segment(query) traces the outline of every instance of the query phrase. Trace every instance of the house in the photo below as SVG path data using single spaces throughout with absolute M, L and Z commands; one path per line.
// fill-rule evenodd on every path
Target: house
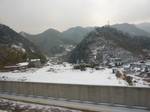
M 147 61 L 145 64 L 145 72 L 150 72 L 150 61 Z
M 118 66 L 122 66 L 123 64 L 122 60 L 120 59 L 122 58 L 110 58 L 107 63 L 108 63 L 109 66 L 113 67 Z
M 131 63 L 130 66 L 130 71 L 135 72 L 140 72 L 144 71 L 145 67 L 145 63 L 135 62 L 136 63 Z
M 22 62 L 15 65 L 7 66 L 4 67 L 4 71 L 8 71 L 21 70 L 28 68 L 28 64 L 30 63 L 27 62 Z
M 27 67 L 29 63 L 27 62 L 22 62 L 15 65 L 22 68 L 27 68 Z
M 137 62 L 130 64 L 130 69 L 131 71 L 135 71 L 138 72 L 136 71 L 143 72 L 150 72 L 150 61 L 145 61 L 147 62 L 144 62 L 140 63 L 142 62 Z
M 4 71 L 11 71 L 18 70 L 20 68 L 18 66 L 14 65 L 10 66 L 5 66 L 3 70 Z
M 27 66 L 32 67 L 37 67 L 38 68 L 42 66 L 41 61 L 40 59 L 30 59 L 29 61 L 29 65 Z

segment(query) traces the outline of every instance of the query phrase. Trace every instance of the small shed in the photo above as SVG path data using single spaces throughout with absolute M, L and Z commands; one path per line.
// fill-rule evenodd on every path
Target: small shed
M 20 70 L 28 68 L 28 64 L 30 63 L 27 62 L 23 62 L 16 64 L 17 65 L 6 66 L 4 68 L 5 71 L 9 71 Z
M 29 61 L 29 65 L 27 66 L 31 67 L 35 67 L 37 68 L 41 67 L 42 63 L 41 65 L 41 60 L 39 59 L 32 59 Z
M 145 72 L 150 72 L 150 62 L 149 61 L 145 63 Z
M 123 65 L 122 59 L 120 58 L 110 58 L 109 60 L 109 64 L 116 66 L 120 66 Z

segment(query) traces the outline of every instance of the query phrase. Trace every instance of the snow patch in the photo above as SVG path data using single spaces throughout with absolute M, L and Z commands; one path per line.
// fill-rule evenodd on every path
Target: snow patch
M 12 48 L 14 48 L 23 52 L 26 52 L 26 50 L 21 46 L 13 44 L 11 47 Z
M 18 66 L 26 66 L 30 63 L 28 62 L 24 62 L 16 64 Z

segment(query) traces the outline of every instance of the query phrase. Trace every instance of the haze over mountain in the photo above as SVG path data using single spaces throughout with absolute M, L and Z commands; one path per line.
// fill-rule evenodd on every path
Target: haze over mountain
M 119 24 L 111 25 L 112 27 L 117 29 L 125 33 L 127 33 L 133 36 L 149 36 L 150 38 L 150 33 L 148 32 L 147 31 L 147 30 L 139 28 L 135 25 L 134 24 L 122 23 L 123 24 Z
M 80 41 L 81 43 L 81 41 L 87 34 L 93 30 L 94 30 L 94 27 L 86 27 L 76 26 L 78 27 L 74 27 L 67 30 L 63 32 L 62 33 L 62 38 L 71 43 L 72 44 L 78 44 Z
M 51 29 L 51 28 L 39 34 L 33 35 L 23 32 L 20 33 L 21 35 L 25 37 L 31 41 L 40 48 L 43 52 L 44 53 L 51 57 L 59 54 L 63 54 L 65 52 L 71 51 L 74 47 L 80 43 L 88 34 L 89 33 L 94 30 L 94 27 L 86 27 L 76 26 L 78 27 L 73 27 L 63 32 L 60 32 L 54 29 Z M 146 37 L 150 37 L 150 33 L 149 33 L 144 30 L 137 27 L 133 24 L 124 23 L 120 24 L 111 25 L 111 27 L 115 28 L 123 32 L 125 36 L 126 35 L 129 35 L 133 37 L 137 36 L 139 36 L 135 38 Z
M 42 54 L 38 48 L 31 42 L 13 30 L 7 26 L 5 25 L 0 24 L 0 67 L 2 67 L 6 65 L 16 64 L 17 63 L 25 61 L 28 59 L 32 59 L 36 58 L 37 60 L 37 58 L 43 60 L 41 61 L 45 61 L 45 56 L 43 55 Z
M 115 57 L 123 59 L 126 62 L 133 61 L 139 58 L 145 58 L 149 57 L 150 53 L 150 40 L 149 33 L 145 31 L 142 29 L 136 27 L 135 25 L 131 24 L 123 23 L 125 24 L 116 24 L 111 26 L 97 27 L 98 28 L 90 27 L 74 27 L 67 30 L 63 32 L 60 32 L 54 29 L 49 29 L 39 34 L 34 35 L 23 32 L 18 33 L 8 27 L 4 25 L 0 25 L 0 44 L 1 48 L 0 53 L 0 60 L 4 60 L 0 63 L 1 66 L 14 64 L 20 62 L 26 61 L 29 58 L 39 58 L 43 60 L 45 60 L 45 58 L 42 54 L 46 54 L 51 57 L 56 56 L 60 54 L 67 54 L 67 60 L 72 63 L 81 62 L 83 61 L 87 63 L 100 63 L 104 62 L 109 59 Z M 40 50 L 36 47 L 37 45 L 40 49 Z M 70 52 L 69 54 L 68 56 L 68 52 Z
M 149 55 L 150 49 L 150 38 L 148 37 L 140 36 L 136 36 L 136 38 L 134 38 L 128 34 L 126 34 L 121 31 L 115 29 L 108 26 L 104 27 L 101 27 L 97 28 L 93 31 L 87 36 L 83 39 L 81 43 L 77 45 L 77 47 L 72 51 L 70 55 L 69 62 L 75 63 L 79 62 L 94 63 L 102 63 L 106 61 L 111 58 L 119 58 L 123 59 L 124 62 L 127 62 L 135 60 L 140 57 L 144 58 L 145 56 Z
M 70 49 L 70 50 L 80 42 L 89 32 L 93 30 L 93 28 L 87 27 L 88 28 L 78 27 L 75 27 L 71 28 L 63 32 L 59 32 L 59 31 L 53 29 L 49 29 L 45 31 L 42 33 L 36 35 L 32 35 L 24 32 L 20 32 L 20 34 L 31 41 L 36 45 L 45 53 L 49 56 L 56 56 L 54 55 L 59 54 L 65 52 L 65 51 Z
M 150 23 L 146 22 L 148 23 L 144 22 L 146 23 L 141 23 L 136 25 L 137 27 L 142 29 L 150 33 Z
M 61 39 L 61 33 L 58 31 L 53 29 L 49 29 L 47 30 L 42 33 L 36 35 L 32 35 L 25 33 L 21 32 L 23 33 L 19 33 L 21 34 L 26 38 L 28 39 L 40 48 L 43 52 L 44 53 L 45 53 L 50 56 L 53 56 L 53 54 L 60 53 L 65 49 L 62 47 L 63 43 Z

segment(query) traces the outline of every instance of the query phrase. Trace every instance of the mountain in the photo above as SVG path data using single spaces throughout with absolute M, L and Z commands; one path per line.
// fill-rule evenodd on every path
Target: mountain
M 101 27 L 95 28 L 95 30 L 90 33 L 82 40 L 80 44 L 78 44 L 76 48 L 71 52 L 69 58 L 69 62 L 74 63 L 82 62 L 82 61 L 86 63 L 103 63 L 107 61 L 111 58 L 121 58 L 124 62 L 128 62 L 133 61 L 138 58 L 142 56 L 147 56 L 149 52 L 150 48 L 149 42 L 150 44 L 150 38 L 148 37 L 144 37 L 138 36 L 135 38 L 134 38 L 128 34 L 126 34 L 121 31 L 111 27 L 107 26 L 108 27 Z
M 28 59 L 39 58 L 43 61 L 47 60 L 46 59 L 45 56 L 42 55 L 42 54 L 34 44 L 16 32 L 7 26 L 5 25 L 0 24 L 0 67 L 2 67 L 6 65 L 10 65 L 25 61 Z
M 150 33 L 150 23 L 141 23 L 136 25 L 137 27 L 146 31 Z
M 20 32 L 20 34 L 31 41 L 36 45 L 45 53 L 49 56 L 54 56 L 60 54 L 64 54 L 66 52 L 70 51 L 72 49 L 93 29 L 91 28 L 87 28 L 77 27 L 73 27 L 75 28 L 71 28 L 63 32 L 60 32 L 54 29 L 49 29 L 41 33 L 36 35 L 32 35 L 24 32 Z
M 63 52 L 65 50 L 64 45 L 64 43 L 61 37 L 61 32 L 58 31 L 54 29 L 49 29 L 39 34 L 35 35 L 33 35 L 25 33 L 21 33 L 22 35 L 31 41 L 40 48 L 43 52 L 49 56 L 53 56 L 58 53 L 58 54 Z
M 127 33 L 133 36 L 149 36 L 150 38 L 150 33 L 143 29 L 138 28 L 137 26 L 133 24 L 124 23 L 122 24 L 117 24 L 110 26 L 117 29 L 125 33 Z
M 82 40 L 87 34 L 93 30 L 95 29 L 92 27 L 84 27 L 86 28 L 78 26 L 76 27 L 74 27 L 67 30 L 63 32 L 62 33 L 62 38 L 66 40 L 66 41 L 71 43 L 72 44 L 77 44 L 82 41 Z
M 20 34 L 31 41 L 41 49 L 41 51 L 42 51 L 46 54 L 51 57 L 51 56 L 55 56 L 57 54 L 63 53 L 65 50 L 65 46 L 63 38 L 62 40 L 61 32 L 58 31 L 54 29 L 49 29 L 39 34 L 35 35 L 33 35 L 22 32 Z

